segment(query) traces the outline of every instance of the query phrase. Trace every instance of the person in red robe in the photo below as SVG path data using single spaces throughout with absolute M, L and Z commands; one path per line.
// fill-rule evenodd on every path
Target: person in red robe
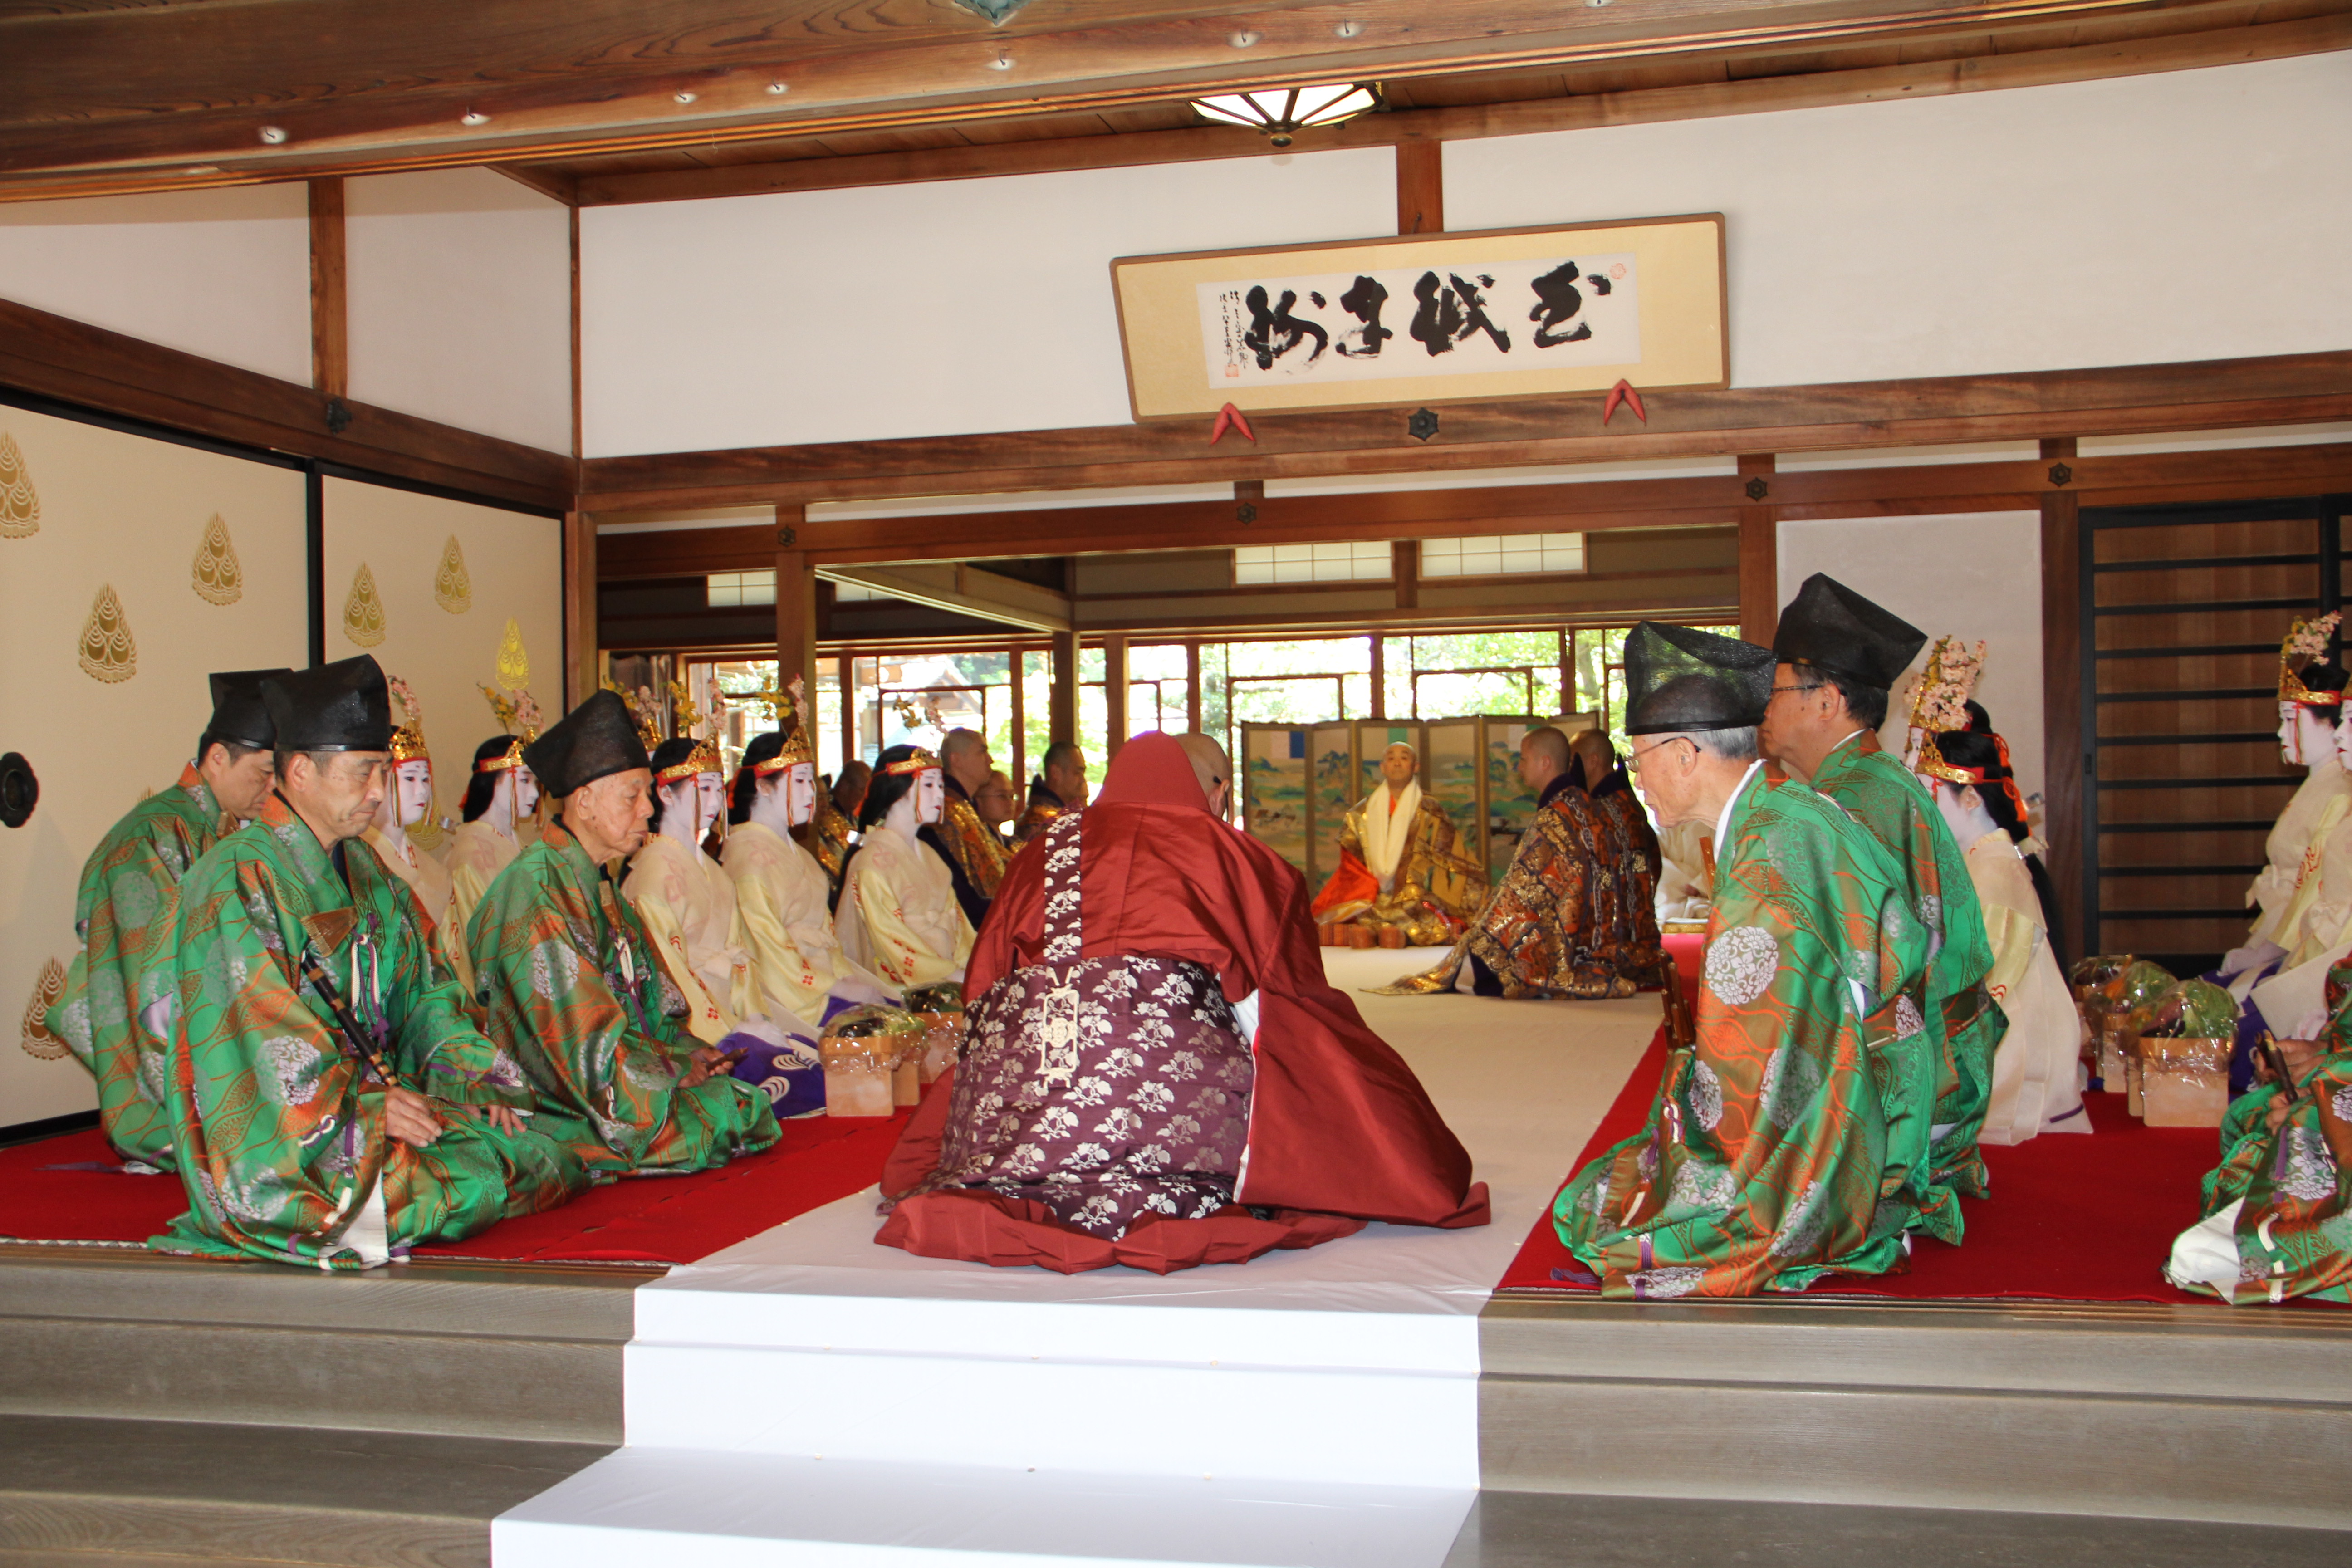
M 1357 1231 L 1368 1221 L 1453 1227 L 1488 1223 L 1488 1193 L 1411 1069 L 1325 979 L 1304 880 L 1269 847 L 1229 826 L 1231 765 L 1213 741 L 1150 732 L 1126 742 L 1087 812 L 1057 819 L 1012 862 L 966 971 L 971 1024 L 961 1063 L 918 1110 L 883 1176 L 888 1217 L 875 1240 L 920 1255 L 1076 1272 L 1117 1263 L 1160 1272 L 1318 1244 Z

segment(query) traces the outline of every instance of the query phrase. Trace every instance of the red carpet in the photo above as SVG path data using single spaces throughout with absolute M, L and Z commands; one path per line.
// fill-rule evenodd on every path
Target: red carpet
M 463 1242 L 419 1247 L 418 1256 L 521 1262 L 688 1263 L 876 1183 L 906 1121 L 904 1115 L 887 1119 L 808 1119 L 785 1122 L 776 1146 L 714 1171 L 684 1176 L 632 1178 L 591 1190 L 554 1211 L 507 1221 Z M 142 1243 L 186 1207 L 178 1177 L 124 1175 L 95 1129 L 0 1151 L 0 1238 L 29 1241 Z
M 2095 1092 L 2085 1098 L 2095 1133 L 2043 1135 L 2017 1147 L 1984 1149 L 1993 1197 L 1962 1201 L 1967 1239 L 1960 1248 L 1919 1237 L 1906 1276 L 1839 1277 L 1816 1284 L 1808 1294 L 1919 1300 L 2005 1300 L 2178 1303 L 2199 1300 L 2165 1283 L 2160 1271 L 2175 1236 L 2199 1217 L 2200 1177 L 2218 1161 L 2218 1134 L 2210 1129 L 2151 1129 L 2128 1114 L 2123 1096 Z M 1643 1127 L 1666 1054 L 1662 1029 L 1572 1166 L 1571 1172 Z M 1558 1239 L 1548 1211 L 1533 1230 L 1501 1280 L 1498 1289 L 1590 1294 L 1598 1287 L 1573 1283 L 1554 1273 L 1584 1272 Z

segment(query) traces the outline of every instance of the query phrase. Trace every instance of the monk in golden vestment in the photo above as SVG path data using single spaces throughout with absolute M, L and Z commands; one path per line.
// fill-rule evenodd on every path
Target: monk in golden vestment
M 1418 757 L 1414 747 L 1399 742 L 1388 746 L 1381 762 L 1382 784 L 1347 814 L 1340 840 L 1341 862 L 1316 899 L 1311 910 L 1318 923 L 1341 922 L 1402 929 L 1409 946 L 1449 944 L 1476 909 L 1486 887 L 1481 868 L 1458 850 L 1454 825 L 1441 806 L 1423 795 L 1416 781 Z

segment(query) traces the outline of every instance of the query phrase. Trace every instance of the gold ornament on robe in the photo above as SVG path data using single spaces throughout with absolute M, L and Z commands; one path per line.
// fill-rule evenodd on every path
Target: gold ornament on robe
M 96 597 L 79 639 L 79 661 L 85 673 L 103 683 L 119 683 L 131 679 L 136 673 L 136 647 L 121 603 L 111 584 L 104 584 Z
M 367 648 L 383 644 L 386 634 L 386 618 L 371 568 L 362 562 L 355 574 L 343 612 L 342 622 L 346 637 L 356 646 Z
M 0 538 L 26 538 L 37 533 L 39 526 L 39 503 L 19 449 L 12 435 L 0 430 Z
M 446 540 L 435 579 L 435 600 L 443 609 L 452 614 L 461 614 L 470 610 L 472 603 L 470 580 L 457 539 L 453 533 Z
M 192 586 L 198 596 L 210 604 L 225 606 L 237 602 L 242 597 L 243 583 L 241 566 L 222 517 L 215 512 L 205 526 L 192 567 Z
M 527 684 L 530 678 L 530 665 L 516 618 L 509 617 L 496 658 L 495 671 L 501 685 L 510 688 L 519 688 Z
M 63 994 L 67 984 L 67 971 L 54 957 L 45 962 L 22 1020 L 21 1046 L 26 1054 L 41 1060 L 57 1060 L 69 1054 L 66 1043 L 47 1028 L 46 1015 Z

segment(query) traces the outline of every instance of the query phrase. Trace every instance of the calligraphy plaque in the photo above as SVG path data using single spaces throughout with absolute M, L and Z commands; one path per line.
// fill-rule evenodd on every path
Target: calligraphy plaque
M 1241 409 L 1340 408 L 1538 395 L 1606 389 L 1623 378 L 1644 389 L 1728 385 L 1727 294 L 1721 215 L 1697 216 L 1117 259 L 1111 264 L 1133 413 L 1138 420 L 1212 416 L 1228 402 Z

